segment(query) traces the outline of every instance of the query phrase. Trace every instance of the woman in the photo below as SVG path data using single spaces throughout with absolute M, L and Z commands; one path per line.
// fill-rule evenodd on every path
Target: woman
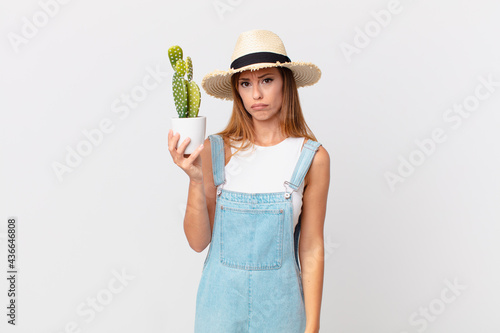
M 213 71 L 204 77 L 201 84 L 207 93 L 218 98 L 233 100 L 233 112 L 226 129 L 209 137 L 190 155 L 183 155 L 189 141 L 189 137 L 175 150 L 180 135 L 168 132 L 169 150 L 175 163 L 189 175 L 190 181 L 184 228 L 189 244 L 195 251 L 200 252 L 210 245 L 203 267 L 196 302 L 195 332 L 301 332 L 311 333 L 319 331 L 324 265 L 324 246 L 323 231 L 330 177 L 329 155 L 308 128 L 302 115 L 297 88 L 317 83 L 322 73 L 315 64 L 290 61 L 280 38 L 270 31 L 254 30 L 240 34 L 234 51 L 230 71 Z

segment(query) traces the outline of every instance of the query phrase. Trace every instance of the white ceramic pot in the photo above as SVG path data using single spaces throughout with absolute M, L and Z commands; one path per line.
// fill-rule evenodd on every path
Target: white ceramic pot
M 206 116 L 197 116 L 199 117 L 187 118 L 171 117 L 171 127 L 173 131 L 173 134 L 177 133 L 181 134 L 176 148 L 178 148 L 187 137 L 191 139 L 184 152 L 184 154 L 190 154 L 200 146 L 204 142 L 206 133 Z

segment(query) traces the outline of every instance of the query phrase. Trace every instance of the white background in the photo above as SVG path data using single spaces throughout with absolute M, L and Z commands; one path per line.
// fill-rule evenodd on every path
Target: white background
M 194 1 L 74 0 L 59 4 L 49 0 L 1 1 L 0 15 L 0 113 L 0 266 L 5 277 L 7 217 L 18 217 L 18 290 L 17 327 L 6 324 L 7 279 L 0 279 L 1 331 L 48 333 L 73 332 L 193 332 L 196 291 L 207 252 L 197 253 L 188 246 L 182 227 L 189 177 L 173 163 L 166 144 L 171 117 L 176 117 L 171 90 L 171 70 L 166 49 L 178 43 L 193 60 L 195 82 L 214 69 L 227 69 L 238 34 L 251 29 L 268 29 L 280 35 L 292 60 L 312 61 L 323 70 L 319 84 L 299 90 L 306 121 L 331 157 L 331 182 L 325 226 L 325 273 L 320 332 L 359 333 L 469 332 L 500 333 L 499 310 L 500 162 L 499 136 L 500 78 L 500 2 L 492 0 L 402 1 L 391 6 L 390 1 L 280 1 L 198 0 Z M 106 118 L 114 128 L 74 167 L 58 180 L 53 163 L 66 164 L 67 152 L 87 140 L 82 131 L 93 131 Z M 231 102 L 213 99 L 203 91 L 200 114 L 207 117 L 207 136 L 224 128 L 230 116 Z M 139 90 L 149 70 L 163 72 L 154 89 L 127 114 L 113 112 L 113 106 L 124 106 L 120 96 Z M 454 115 L 461 123 L 446 121 L 443 117 L 453 105 L 477 101 L 476 88 L 485 96 L 467 117 Z M 411 159 L 418 164 L 391 187 L 386 174 L 398 175 L 401 161 Z M 440 127 L 446 140 L 436 143 L 428 155 L 414 141 L 429 141 Z M 385 26 L 378 23 L 373 12 L 394 9 Z M 497 82 L 490 92 L 481 84 L 480 77 Z M 348 44 L 358 50 L 349 56 L 341 50 Z M 42 4 L 52 4 L 52 16 L 43 13 Z M 94 311 L 90 304 L 97 296 L 103 303 Z M 129 277 L 122 285 L 114 276 L 123 273 Z M 29 30 L 26 26 L 37 22 L 37 30 Z M 448 284 L 460 285 L 453 293 Z M 368 39 L 359 35 L 369 29 Z

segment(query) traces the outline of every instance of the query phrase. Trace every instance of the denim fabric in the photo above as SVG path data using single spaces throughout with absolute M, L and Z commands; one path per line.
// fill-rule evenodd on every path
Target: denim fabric
M 202 270 L 202 274 L 197 292 L 195 322 L 195 333 L 262 333 L 269 332 L 304 333 L 306 322 L 301 273 L 298 257 L 298 244 L 301 219 L 293 231 L 293 211 L 291 195 L 297 190 L 303 181 L 315 154 L 321 144 L 312 140 L 306 141 L 294 170 L 291 181 L 284 181 L 285 191 L 270 193 L 248 193 L 223 190 L 225 161 L 223 140 L 219 135 L 210 135 L 214 181 L 214 185 L 218 187 L 217 193 L 215 217 L 211 243 Z

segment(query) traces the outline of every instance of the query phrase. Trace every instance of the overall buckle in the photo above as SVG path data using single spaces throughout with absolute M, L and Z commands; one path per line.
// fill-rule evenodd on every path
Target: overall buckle
M 220 195 L 222 190 L 222 186 L 226 183 L 226 180 L 224 180 L 224 182 L 217 186 L 217 196 L 218 196 Z
M 291 183 L 287 181 L 285 181 L 283 185 L 285 186 L 285 195 L 284 195 L 286 199 L 289 199 L 291 195 L 295 190 L 296 189 L 293 189 L 290 185 Z M 287 185 L 293 190 L 290 192 L 286 191 L 288 190 Z

